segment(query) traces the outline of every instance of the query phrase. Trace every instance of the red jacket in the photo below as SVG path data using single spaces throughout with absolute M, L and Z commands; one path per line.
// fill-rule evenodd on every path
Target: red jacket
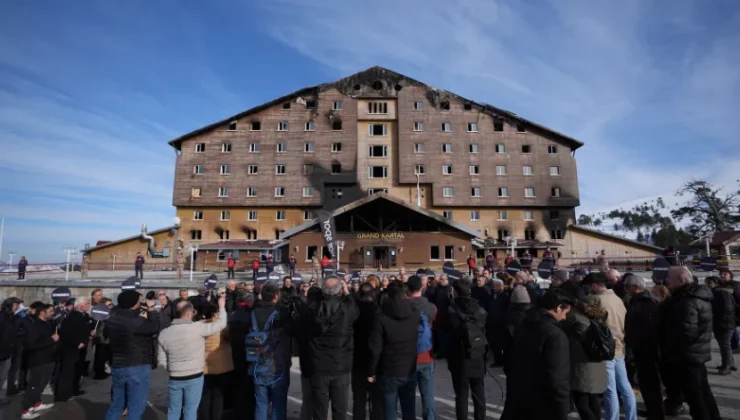
M 476 265 L 476 259 L 472 257 L 469 257 L 467 260 L 468 265 L 470 268 L 474 268 Z
M 227 267 L 230 268 L 234 268 L 236 263 L 236 260 L 232 258 L 229 258 L 227 262 Z
M 258 260 L 255 259 L 252 263 L 252 269 L 255 270 L 259 269 L 260 264 Z
M 321 264 L 324 268 L 329 265 L 330 261 L 326 256 L 324 256 L 321 261 Z

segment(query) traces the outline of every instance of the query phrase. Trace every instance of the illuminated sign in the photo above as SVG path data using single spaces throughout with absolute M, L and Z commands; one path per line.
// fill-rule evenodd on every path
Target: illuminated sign
M 404 234 L 399 232 L 380 233 L 374 232 L 368 233 L 357 233 L 357 239 L 404 239 Z

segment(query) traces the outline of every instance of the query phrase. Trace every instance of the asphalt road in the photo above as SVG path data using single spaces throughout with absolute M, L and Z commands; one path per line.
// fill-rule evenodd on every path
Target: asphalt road
M 42 416 L 41 420 L 99 420 L 104 418 L 110 399 L 110 380 L 96 381 L 85 379 L 83 386 L 87 393 L 67 403 L 59 404 Z M 715 342 L 712 359 L 707 365 L 710 373 L 709 378 L 712 389 L 720 408 L 721 415 L 726 419 L 740 419 L 740 373 L 735 372 L 730 376 L 717 376 L 715 367 L 720 359 Z M 438 361 L 436 365 L 435 378 L 435 394 L 437 419 L 454 420 L 454 394 L 445 361 Z M 152 377 L 152 387 L 144 420 L 162 420 L 166 418 L 168 400 L 167 393 L 167 375 L 161 368 L 154 371 Z M 502 410 L 505 385 L 505 378 L 501 370 L 491 368 L 485 382 L 485 388 L 487 408 L 487 418 L 494 419 L 500 418 Z M 291 384 L 288 400 L 288 419 L 298 419 L 301 405 L 300 372 L 295 358 L 291 374 Z M 20 419 L 21 406 L 21 397 L 15 397 L 9 405 L 0 410 L 0 420 Z M 421 401 L 417 395 L 417 418 L 420 419 Z M 51 395 L 44 395 L 45 401 L 51 401 Z M 687 414 L 678 419 L 691 419 Z M 570 417 L 576 419 L 578 414 L 572 413 Z M 470 416 L 472 419 L 472 403 L 470 403 Z

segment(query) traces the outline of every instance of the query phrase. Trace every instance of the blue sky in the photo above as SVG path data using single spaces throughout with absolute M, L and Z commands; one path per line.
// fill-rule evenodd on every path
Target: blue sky
M 475 100 L 491 103 L 580 139 L 587 144 L 577 152 L 583 212 L 594 212 L 673 192 L 684 181 L 696 176 L 727 186 L 740 177 L 740 2 L 733 0 L 695 1 L 685 0 L 565 1 L 421 0 L 360 2 L 336 0 L 286 0 L 191 2 L 180 1 L 75 1 L 3 2 L 0 11 L 0 214 L 7 218 L 2 260 L 10 250 L 27 255 L 34 262 L 63 261 L 62 247 L 130 236 L 145 222 L 152 228 L 168 225 L 175 213 L 171 201 L 175 154 L 166 144 L 172 138 L 302 87 L 332 80 L 378 64 Z

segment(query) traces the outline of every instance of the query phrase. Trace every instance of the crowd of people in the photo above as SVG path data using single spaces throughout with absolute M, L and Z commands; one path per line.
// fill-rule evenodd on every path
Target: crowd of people
M 203 287 L 192 297 L 186 288 L 172 301 L 163 289 L 143 295 L 136 290 L 122 290 L 115 305 L 98 288 L 91 296 L 65 300 L 54 305 L 34 301 L 27 309 L 19 298 L 6 299 L 0 311 L 0 385 L 7 382 L 9 396 L 24 390 L 22 419 L 34 419 L 54 404 L 42 404 L 41 392 L 50 383 L 57 403 L 83 394 L 79 380 L 91 370 L 93 379 L 112 378 L 111 402 L 105 419 L 141 419 L 145 411 L 152 369 L 165 368 L 169 377 L 168 420 L 222 419 L 227 406 L 239 419 L 285 419 L 294 356 L 300 366 L 301 420 L 330 418 L 379 419 L 416 419 L 416 393 L 421 396 L 422 420 L 435 419 L 435 360 L 445 359 L 455 394 L 455 414 L 460 420 L 469 418 L 469 399 L 475 420 L 486 418 L 485 378 L 489 367 L 502 367 L 507 379 L 502 419 L 564 419 L 575 410 L 583 420 L 637 418 L 635 392 L 642 393 L 648 419 L 660 419 L 683 412 L 687 402 L 692 419 L 721 419 L 707 379 L 706 363 L 711 360 L 710 341 L 714 335 L 723 356 L 717 373 L 727 375 L 734 370 L 732 339 L 739 316 L 740 285 L 728 270 L 700 285 L 686 267 L 672 266 L 664 283 L 650 288 L 642 277 L 608 268 L 593 273 L 554 271 L 548 288 L 543 290 L 527 270 L 511 275 L 471 266 L 470 275 L 451 283 L 447 276 L 424 270 L 385 277 L 370 275 L 355 283 L 333 276 L 294 285 L 289 275 L 279 285 L 271 282 L 256 286 L 228 281 L 225 288 L 211 291 Z M 109 306 L 111 315 L 101 323 L 90 317 L 91 304 Z M 91 367 L 86 364 L 88 349 L 94 349 Z

